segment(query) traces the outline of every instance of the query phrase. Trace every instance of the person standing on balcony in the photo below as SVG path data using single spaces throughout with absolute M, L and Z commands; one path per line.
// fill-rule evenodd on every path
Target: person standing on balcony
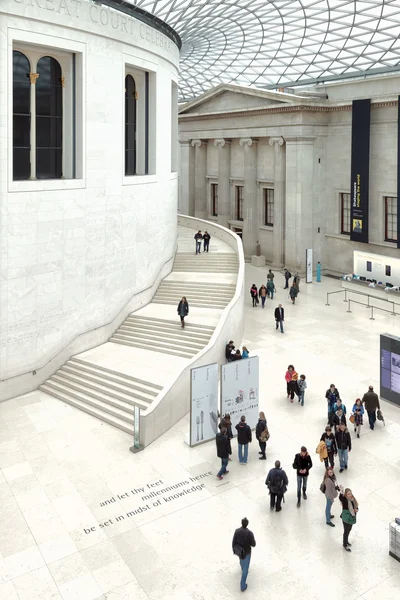
M 184 328 L 185 326 L 185 318 L 189 313 L 189 308 L 188 303 L 186 297 L 182 297 L 182 298 L 178 305 L 177 311 L 181 321 L 181 327 Z
M 204 252 L 208 252 L 209 250 L 209 245 L 211 236 L 210 235 L 206 230 L 203 236 L 203 237 L 204 244 L 203 251 Z
M 194 237 L 196 244 L 196 255 L 201 253 L 201 242 L 203 238 L 203 236 L 201 232 L 201 230 L 199 230 L 194 236 Z

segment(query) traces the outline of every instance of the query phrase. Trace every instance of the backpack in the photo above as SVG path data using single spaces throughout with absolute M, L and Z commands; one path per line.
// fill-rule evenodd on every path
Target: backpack
M 277 494 L 281 493 L 281 491 L 284 486 L 284 480 L 283 476 L 281 472 L 277 472 L 279 473 L 276 473 L 274 478 L 271 483 L 271 492 Z
M 259 438 L 261 442 L 266 442 L 269 440 L 270 436 L 270 434 L 267 427 L 265 427 L 265 428 L 260 434 Z
M 290 278 L 292 277 L 292 275 L 288 270 L 287 277 Z
M 322 482 L 319 489 L 320 489 L 320 490 L 324 495 L 326 491 L 326 484 L 323 482 Z

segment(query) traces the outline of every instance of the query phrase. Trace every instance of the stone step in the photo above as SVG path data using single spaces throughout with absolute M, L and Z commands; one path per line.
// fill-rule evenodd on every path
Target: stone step
M 176 323 L 176 321 L 171 321 L 171 320 L 149 317 L 138 315 L 134 314 L 136 313 L 132 313 L 127 319 L 133 318 L 139 320 L 143 322 L 154 323 L 158 323 L 170 325 Z M 208 330 L 213 334 L 215 327 L 207 325 L 197 324 L 189 324 L 184 328 L 190 332 L 193 330 Z
M 135 336 L 142 336 L 144 335 L 156 340 L 160 339 L 160 336 L 164 336 L 166 332 L 161 332 L 158 330 L 145 329 L 138 327 L 134 327 L 129 324 L 123 324 L 117 331 L 124 331 L 128 334 Z M 169 332 L 166 337 L 170 340 L 176 340 L 181 343 L 185 344 L 187 340 L 198 341 L 200 345 L 206 345 L 211 337 L 210 335 L 200 337 L 198 336 L 194 338 L 190 335 L 184 335 L 185 330 L 181 328 L 180 331 Z
M 178 281 L 171 279 L 162 280 L 159 287 L 169 286 L 179 288 L 183 286 L 189 286 L 195 290 L 209 288 L 213 290 L 218 289 L 230 291 L 234 293 L 236 289 L 236 284 L 228 284 L 216 282 L 208 282 L 182 281 Z
M 212 267 L 212 266 L 205 268 L 193 266 L 185 265 L 178 265 L 174 264 L 173 268 L 173 272 L 178 273 L 192 272 L 205 273 L 237 273 L 237 267 Z
M 163 386 L 134 377 L 128 374 L 117 371 L 97 364 L 95 365 L 91 362 L 81 358 L 77 355 L 70 359 L 67 364 L 73 363 L 77 363 L 80 365 L 101 371 L 109 375 L 110 374 L 117 377 L 119 379 L 127 380 L 131 381 L 135 383 L 140 383 L 150 388 L 153 388 L 157 396 L 159 391 L 163 390 Z
M 145 349 L 150 351 L 159 352 L 165 354 L 173 355 L 178 356 L 184 358 L 191 359 L 198 352 L 194 351 L 175 350 L 164 348 L 159 347 L 157 348 L 151 347 L 150 348 L 148 344 L 137 341 L 138 340 L 132 341 L 122 340 L 117 338 L 111 337 L 109 341 L 115 343 L 132 347 L 140 348 Z
M 94 417 L 119 429 L 133 435 L 134 418 L 129 422 L 107 412 L 104 412 L 100 407 L 100 402 L 98 408 L 91 404 L 86 403 L 84 399 L 80 399 L 74 395 L 70 395 L 67 391 L 62 391 L 59 389 L 51 388 L 45 383 L 40 386 L 40 390 L 72 406 L 89 414 Z
M 198 307 L 214 309 L 221 309 L 225 308 L 230 301 L 230 299 L 222 302 L 220 301 L 213 301 L 209 300 L 201 301 L 200 300 L 196 301 L 194 300 L 190 302 L 190 306 L 194 307 Z M 153 297 L 152 303 L 161 304 L 175 305 L 176 303 L 175 299 L 171 299 L 170 297 L 160 296 L 162 295 L 157 295 Z
M 149 331 L 153 332 L 154 331 L 159 332 L 160 335 L 171 334 L 176 334 L 180 336 L 182 340 L 189 339 L 203 341 L 207 343 L 213 332 L 209 332 L 204 330 L 196 331 L 185 331 L 189 328 L 189 324 L 183 329 L 181 329 L 179 318 L 178 315 L 176 321 L 170 323 L 171 325 L 158 324 L 155 326 L 149 323 L 145 323 L 127 318 L 120 327 L 128 327 L 136 329 L 143 332 Z
M 125 393 L 105 388 L 92 382 L 88 382 L 81 378 L 78 380 L 59 375 L 58 372 L 45 383 L 48 385 L 61 385 L 67 388 L 94 398 L 120 410 L 124 410 L 131 414 L 135 405 L 140 407 L 141 409 L 146 410 L 151 402 L 142 400 Z
M 156 337 L 153 340 L 153 337 L 147 334 L 142 334 L 130 335 L 129 332 L 118 330 L 114 333 L 113 338 L 132 341 L 132 339 L 141 341 L 142 343 L 146 341 L 147 344 L 153 348 L 179 349 L 180 350 L 198 352 L 206 345 L 200 342 L 191 342 L 185 341 L 184 345 L 181 341 L 168 340 L 164 341 Z
M 212 289 L 200 290 L 193 290 L 189 288 L 177 290 L 168 286 L 162 286 L 164 287 L 159 287 L 156 293 L 157 294 L 169 295 L 174 298 L 178 305 L 180 299 L 178 292 L 183 293 L 187 299 L 200 299 L 205 298 L 209 299 L 212 298 L 224 300 L 227 298 L 231 299 L 234 294 L 230 291 L 221 291 L 217 289 L 213 290 Z
M 131 396 L 136 402 L 136 399 L 150 404 L 158 394 L 152 391 L 148 393 L 143 390 L 139 391 L 128 384 L 128 385 L 115 382 L 106 375 L 93 374 L 89 372 L 68 366 L 64 364 L 56 374 L 76 382 L 84 381 L 88 387 L 92 387 L 92 384 L 96 384 L 101 387 L 96 389 L 107 389 L 118 392 L 121 392 L 126 395 Z

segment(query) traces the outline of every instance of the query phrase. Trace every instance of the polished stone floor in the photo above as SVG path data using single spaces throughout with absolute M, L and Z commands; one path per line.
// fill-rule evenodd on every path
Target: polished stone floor
M 218 465 L 213 441 L 191 450 L 183 441 L 189 424 L 186 418 L 139 455 L 129 453 L 129 436 L 38 391 L 0 404 L 0 600 L 218 600 L 240 598 L 238 563 L 231 550 L 231 537 L 243 516 L 248 517 L 257 542 L 250 569 L 247 597 L 256 599 L 337 600 L 398 600 L 400 596 L 400 563 L 388 556 L 388 523 L 400 513 L 400 409 L 382 402 L 387 427 L 378 424 L 373 432 L 364 424 L 361 439 L 355 439 L 347 473 L 338 476 L 341 484 L 351 487 L 360 504 L 359 519 L 351 534 L 352 554 L 344 552 L 341 543 L 340 509 L 336 501 L 333 507 L 337 527 L 327 528 L 324 517 L 324 498 L 319 490 L 323 469 L 314 451 L 326 422 L 325 390 L 331 382 L 336 384 L 348 408 L 372 384 L 378 388 L 379 366 L 379 332 L 400 333 L 400 322 L 383 313 L 370 322 L 368 310 L 359 306 L 349 315 L 339 293 L 331 297 L 331 307 L 325 306 L 327 292 L 340 289 L 340 283 L 331 279 L 300 287 L 301 291 L 295 306 L 290 305 L 280 275 L 276 275 L 277 298 L 268 302 L 265 309 L 251 307 L 249 291 L 251 283 L 265 281 L 266 269 L 246 268 L 246 323 L 244 343 L 260 358 L 260 408 L 266 412 L 271 435 L 266 462 L 259 461 L 255 442 L 251 446 L 248 466 L 238 466 L 235 443 L 230 472 L 221 482 L 215 478 Z M 269 512 L 265 476 L 278 457 L 289 475 L 289 488 L 282 512 Z M 314 463 L 309 480 L 308 500 L 296 509 L 294 455 L 304 443 L 310 450 Z M 289 362 L 307 376 L 308 388 L 304 407 L 286 400 L 284 374 Z M 280 301 L 286 308 L 285 334 L 275 331 L 272 311 Z

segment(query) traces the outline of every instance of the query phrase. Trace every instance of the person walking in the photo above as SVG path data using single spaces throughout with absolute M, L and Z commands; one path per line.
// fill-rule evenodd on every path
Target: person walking
M 336 384 L 330 384 L 330 386 L 326 392 L 325 397 L 327 400 L 327 402 L 328 424 L 330 424 L 330 421 L 334 413 L 333 407 L 334 405 L 340 397 L 339 392 L 335 385 Z
M 292 275 L 285 267 L 284 271 L 285 285 L 284 289 L 288 289 L 289 287 L 289 281 Z
M 232 461 L 231 457 L 232 453 L 231 441 L 233 438 L 232 425 L 231 418 L 229 413 L 226 413 L 219 424 L 218 427 L 221 432 L 222 428 L 226 428 L 227 432 L 226 434 L 228 438 L 229 442 L 229 461 Z
M 331 420 L 331 425 L 336 433 L 336 431 L 338 431 L 340 425 L 343 424 L 347 427 L 347 420 L 345 415 L 344 414 L 342 409 L 338 409 L 333 416 Z
M 341 409 L 342 410 L 344 415 L 348 414 L 347 413 L 347 410 L 345 405 L 343 404 L 341 399 L 339 398 L 337 398 L 335 403 L 333 406 L 333 412 L 335 413 L 339 410 Z
M 276 324 L 276 329 L 277 331 L 279 325 L 280 329 L 280 330 L 283 335 L 284 331 L 283 327 L 284 317 L 284 310 L 281 303 L 275 310 L 274 315 L 274 316 Z
M 356 522 L 356 517 L 359 509 L 359 505 L 352 492 L 349 488 L 344 489 L 340 485 L 340 492 L 339 499 L 342 505 L 342 510 L 341 517 L 343 525 L 343 546 L 347 552 L 351 552 L 349 540 L 349 535 L 351 531 L 353 526 Z
M 178 305 L 177 311 L 181 321 L 181 327 L 184 328 L 185 326 L 185 318 L 189 313 L 189 306 L 186 297 L 182 297 Z
M 269 471 L 265 482 L 269 490 L 270 496 L 270 508 L 274 509 L 276 505 L 276 512 L 278 512 L 282 509 L 281 505 L 285 492 L 286 494 L 288 483 L 288 479 L 285 471 L 281 468 L 281 464 L 278 459 L 275 463 L 275 467 Z
M 209 250 L 209 245 L 211 236 L 210 235 L 206 230 L 203 236 L 203 252 L 208 252 Z
M 301 406 L 304 406 L 304 398 L 306 387 L 307 389 L 306 376 L 303 374 L 301 374 L 298 383 L 299 398 L 298 400 L 301 404 Z
M 346 425 L 344 423 L 340 423 L 339 427 L 335 435 L 336 442 L 340 465 L 340 469 L 339 472 L 342 473 L 344 469 L 348 469 L 348 454 L 351 450 L 351 438 L 350 434 L 347 429 Z
M 259 460 L 266 460 L 266 443 L 269 438 L 269 434 L 267 426 L 267 421 L 265 415 L 265 413 L 261 411 L 259 414 L 259 419 L 256 428 L 255 432 L 256 438 L 259 442 L 260 450 L 259 454 L 261 454 Z
M 242 349 L 242 359 L 246 359 L 249 358 L 249 351 L 246 346 L 243 346 Z
M 312 460 L 305 446 L 301 446 L 301 452 L 296 454 L 294 459 L 293 466 L 297 473 L 297 507 L 300 507 L 301 503 L 301 490 L 303 493 L 303 499 L 306 500 L 307 498 L 306 489 L 307 491 L 307 484 L 309 472 L 313 465 Z
M 252 434 L 251 429 L 246 422 L 246 417 L 242 414 L 240 421 L 236 426 L 237 434 L 239 463 L 243 465 L 247 464 L 248 458 L 248 444 L 252 442 Z
M 266 286 L 263 283 L 260 288 L 258 293 L 260 298 L 261 298 L 262 308 L 264 308 L 265 304 L 266 298 L 268 294 Z
M 334 458 L 337 454 L 337 450 L 336 441 L 334 434 L 332 433 L 332 429 L 330 425 L 327 425 L 324 432 L 321 437 L 320 441 L 324 442 L 326 446 L 327 457 L 324 459 L 325 467 L 328 468 L 329 463 L 333 469 L 334 465 Z
M 268 279 L 266 289 L 267 287 L 267 292 L 268 296 L 272 301 L 276 290 L 273 279 Z
M 293 284 L 295 287 L 297 291 L 297 295 L 298 294 L 300 290 L 299 291 L 300 277 L 297 272 L 296 272 L 293 279 Z
M 371 430 L 374 430 L 376 419 L 376 410 L 380 408 L 380 404 L 378 395 L 374 391 L 373 385 L 370 385 L 367 392 L 363 395 L 362 401 L 368 414 L 369 424 Z
M 252 306 L 255 307 L 256 307 L 259 302 L 258 297 L 258 290 L 256 284 L 253 284 L 251 288 L 250 289 L 250 293 L 252 300 Z
M 240 584 L 241 591 L 244 592 L 248 587 L 246 582 L 247 580 L 251 557 L 251 548 L 256 546 L 256 543 L 253 532 L 248 529 L 249 522 L 247 518 L 243 518 L 241 522 L 241 527 L 235 530 L 232 542 L 233 553 L 239 557 L 242 574 Z
M 272 281 L 273 283 L 274 278 L 274 274 L 270 268 L 269 271 L 267 275 L 267 282 L 270 281 Z
M 331 514 L 333 504 L 338 495 L 339 488 L 337 484 L 337 480 L 332 467 L 328 467 L 325 472 L 323 481 L 320 488 L 324 492 L 326 499 L 326 505 L 325 512 L 326 524 L 332 527 L 335 527 L 331 520 L 335 516 Z
M 360 435 L 361 427 L 363 424 L 364 406 L 363 408 L 362 402 L 360 398 L 357 398 L 352 410 L 354 418 L 354 430 L 357 434 L 357 438 L 360 438 Z
M 216 439 L 217 455 L 221 460 L 221 467 L 217 475 L 217 479 L 222 480 L 224 475 L 230 473 L 227 469 L 229 458 L 230 442 L 227 433 L 227 427 L 221 427 L 220 431 L 216 435 Z
M 298 393 L 298 374 L 295 370 L 294 365 L 289 365 L 287 371 L 285 375 L 285 379 L 287 383 L 287 395 L 290 400 L 293 404 L 294 395 Z
M 295 284 L 292 284 L 289 291 L 289 295 L 292 301 L 292 304 L 295 304 L 295 301 L 297 297 L 298 293 L 297 288 L 296 290 Z
M 201 242 L 203 238 L 201 231 L 200 229 L 194 236 L 194 237 L 196 244 L 196 255 L 200 253 L 201 251 Z

